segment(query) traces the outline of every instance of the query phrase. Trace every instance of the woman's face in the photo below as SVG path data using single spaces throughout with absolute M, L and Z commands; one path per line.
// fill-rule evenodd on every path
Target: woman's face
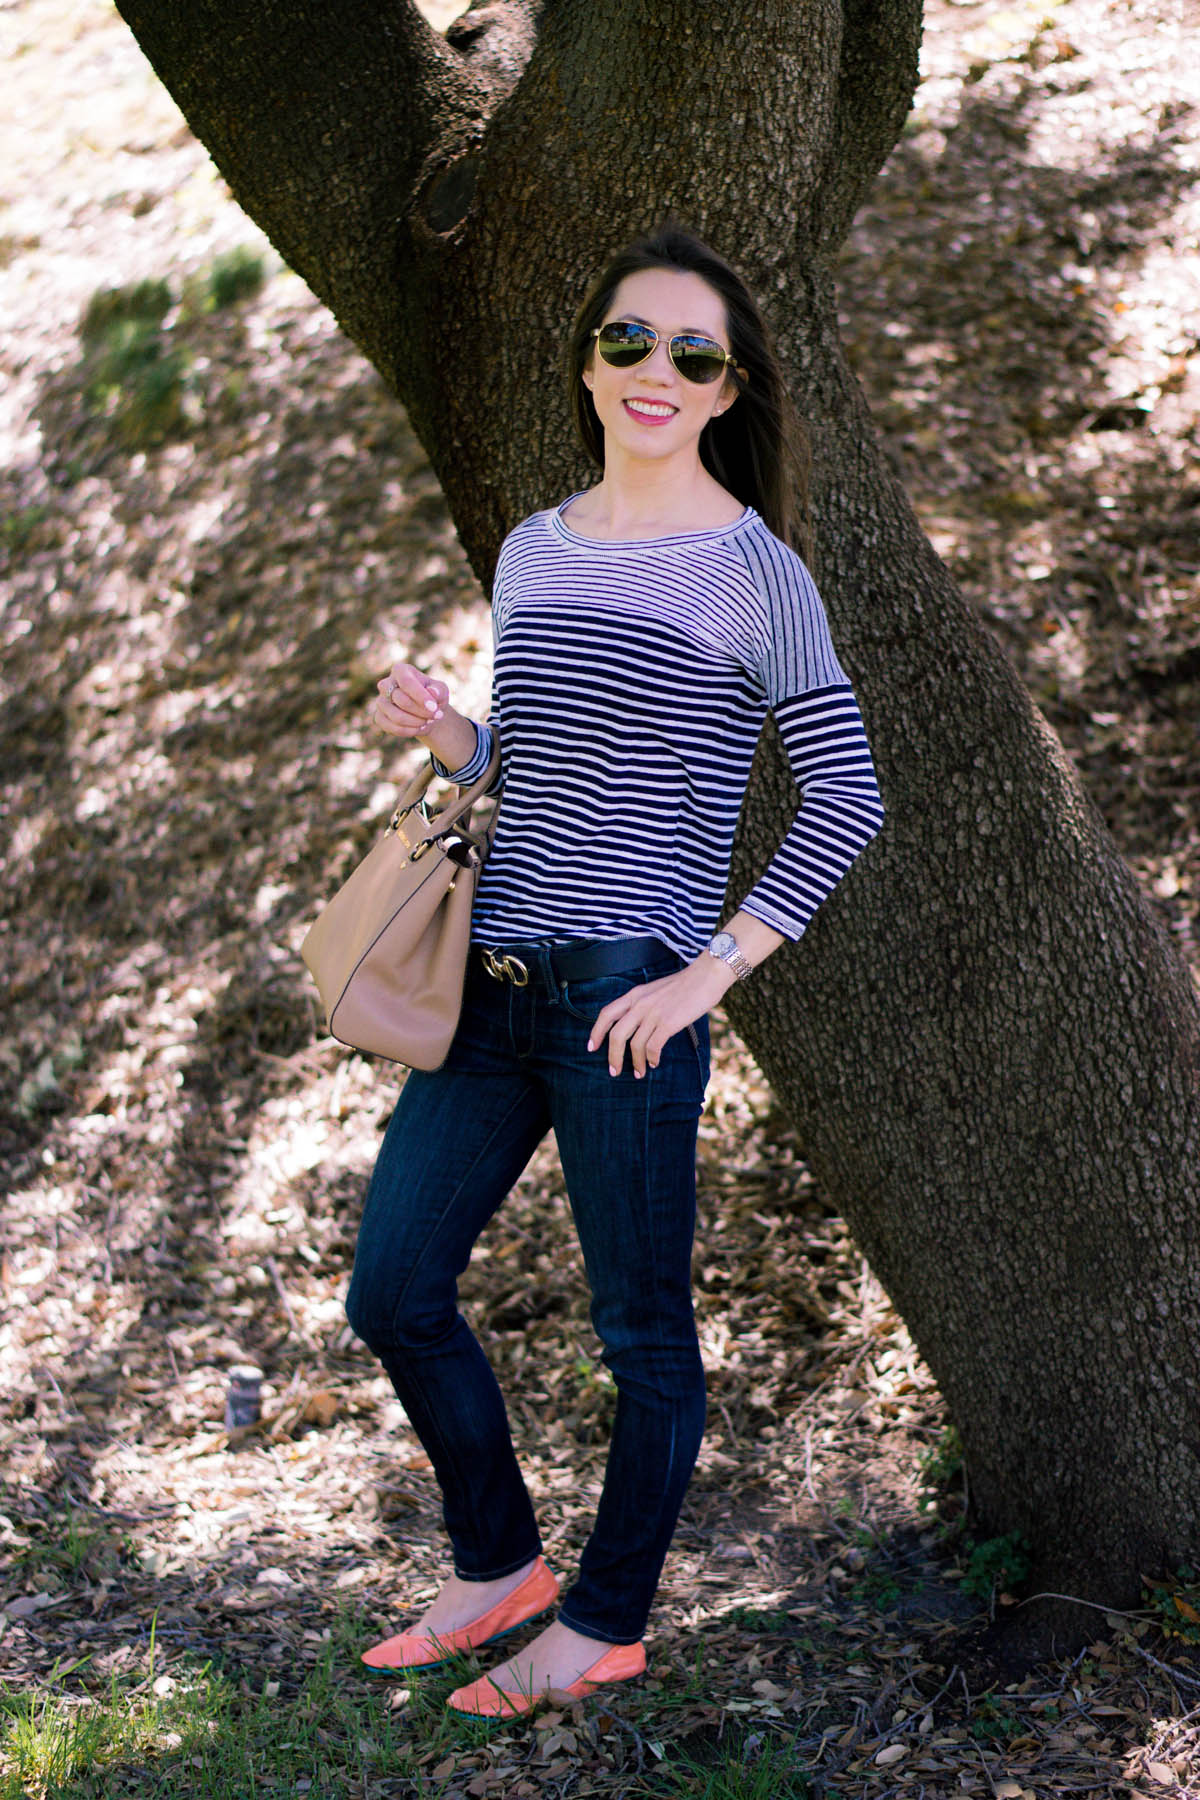
M 606 457 L 616 444 L 634 459 L 659 459 L 693 447 L 710 419 L 725 410 L 736 397 L 737 389 L 729 376 L 705 385 L 688 381 L 678 373 L 668 353 L 669 338 L 680 332 L 699 332 L 730 348 L 724 303 L 718 293 L 696 273 L 671 269 L 650 269 L 631 275 L 620 284 L 601 323 L 630 320 L 653 327 L 659 338 L 650 357 L 631 368 L 617 369 L 604 362 L 593 345 L 581 377 L 590 391 L 605 437 Z

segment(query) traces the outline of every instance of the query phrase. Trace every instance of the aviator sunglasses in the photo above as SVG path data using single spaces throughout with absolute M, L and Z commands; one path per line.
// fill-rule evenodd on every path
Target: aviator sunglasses
M 670 337 L 668 348 L 672 363 L 682 378 L 696 384 L 708 384 L 719 379 L 729 365 L 737 369 L 733 356 L 712 338 L 697 333 L 681 332 Z M 649 359 L 660 340 L 660 334 L 648 325 L 633 321 L 622 320 L 605 324 L 591 331 L 600 357 L 610 366 L 620 369 L 632 368 Z

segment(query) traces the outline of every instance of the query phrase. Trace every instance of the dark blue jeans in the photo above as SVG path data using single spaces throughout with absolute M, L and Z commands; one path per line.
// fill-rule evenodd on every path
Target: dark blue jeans
M 380 1358 L 439 1479 L 456 1572 L 466 1580 L 490 1580 L 520 1568 L 541 1550 L 537 1522 L 515 1458 L 504 1402 L 487 1359 L 457 1308 L 457 1281 L 479 1236 L 548 1130 L 553 1127 L 591 1290 L 591 1317 L 617 1390 L 613 1435 L 595 1524 L 559 1616 L 576 1630 L 609 1643 L 640 1639 L 702 1438 L 705 1407 L 704 1381 L 693 1318 L 690 1271 L 695 1212 L 695 1139 L 708 1073 L 707 1019 L 669 1040 L 657 1069 L 609 1077 L 605 1048 L 587 1052 L 588 1029 L 603 1006 L 636 984 L 680 966 L 671 959 L 629 974 L 561 984 L 544 968 L 523 989 L 494 980 L 472 958 L 461 1025 L 442 1069 L 409 1074 L 387 1131 L 367 1195 L 346 1311 L 354 1330 Z

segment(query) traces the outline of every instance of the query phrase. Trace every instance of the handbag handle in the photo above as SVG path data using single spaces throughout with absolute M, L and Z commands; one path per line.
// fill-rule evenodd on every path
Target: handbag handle
M 483 840 L 476 834 L 472 834 L 466 824 L 473 806 L 490 788 L 499 771 L 501 758 L 498 734 L 494 734 L 492 752 L 487 768 L 476 781 L 432 814 L 424 811 L 423 816 L 427 824 L 437 828 L 426 833 L 426 842 L 430 843 L 449 834 L 457 825 L 477 849 L 483 850 Z M 430 761 L 414 776 L 399 799 L 388 828 L 389 833 L 397 830 L 401 822 L 423 802 L 423 798 L 436 773 Z

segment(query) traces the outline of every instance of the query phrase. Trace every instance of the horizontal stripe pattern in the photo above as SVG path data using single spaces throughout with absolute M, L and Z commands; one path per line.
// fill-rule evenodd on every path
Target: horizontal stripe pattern
M 859 709 L 834 651 L 820 598 L 802 561 L 749 509 L 735 526 L 615 545 L 571 532 L 566 504 L 531 517 L 506 539 L 497 567 L 493 606 L 496 653 L 491 722 L 477 727 L 476 753 L 453 777 L 465 785 L 486 769 L 494 730 L 500 734 L 503 798 L 495 842 L 477 891 L 473 936 L 484 944 L 536 938 L 657 936 L 687 958 L 697 954 L 720 921 L 736 822 L 762 723 L 773 709 L 801 797 L 793 825 L 744 905 L 788 938 L 799 938 L 815 910 L 880 826 L 883 813 Z

